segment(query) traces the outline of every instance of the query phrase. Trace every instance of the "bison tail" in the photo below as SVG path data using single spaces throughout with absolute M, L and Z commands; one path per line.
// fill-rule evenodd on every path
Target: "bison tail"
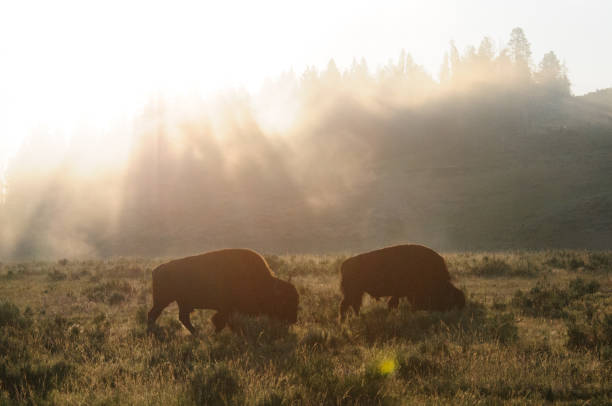
M 346 273 L 347 267 L 346 269 L 344 262 L 341 266 L 340 271 L 340 289 L 343 294 L 346 293 L 347 287 L 347 280 Z
M 162 281 L 161 282 L 162 277 L 161 276 L 163 269 L 163 265 L 160 265 L 152 271 L 152 286 L 153 306 L 160 305 L 163 301 L 161 297 L 163 290 L 161 287 Z

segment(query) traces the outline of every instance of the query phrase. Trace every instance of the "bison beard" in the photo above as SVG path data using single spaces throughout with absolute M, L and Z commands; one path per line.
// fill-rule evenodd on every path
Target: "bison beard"
M 414 310 L 427 310 L 444 311 L 465 306 L 465 297 L 462 291 L 456 288 L 450 281 L 450 276 L 443 258 L 434 251 L 426 247 L 418 245 L 399 245 L 369 252 L 349 258 L 341 265 L 341 289 L 344 297 L 340 305 L 340 319 L 343 320 L 350 307 L 358 315 L 361 306 L 363 293 L 367 293 L 377 299 L 386 296 L 390 296 L 388 303 L 389 308 L 398 308 L 400 297 L 407 297 Z
M 179 320 L 193 334 L 197 333 L 190 320 L 189 314 L 196 308 L 219 310 L 211 319 L 217 332 L 224 328 L 230 316 L 235 312 L 251 315 L 263 314 L 290 323 L 297 322 L 298 294 L 294 286 L 275 277 L 263 257 L 254 251 L 243 249 L 227 249 L 171 261 L 156 268 L 153 272 L 153 306 L 148 315 L 148 326 L 150 331 L 164 308 L 176 300 L 179 307 Z

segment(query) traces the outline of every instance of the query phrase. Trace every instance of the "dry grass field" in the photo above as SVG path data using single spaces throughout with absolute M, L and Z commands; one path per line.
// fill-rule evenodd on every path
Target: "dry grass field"
M 415 312 L 403 301 L 398 311 L 388 312 L 384 302 L 366 298 L 361 316 L 338 323 L 338 307 L 340 300 L 338 268 L 345 255 L 266 255 L 268 262 L 279 278 L 290 279 L 300 293 L 299 323 L 289 328 L 265 318 L 236 317 L 234 333 L 228 329 L 214 335 L 209 311 L 196 311 L 191 318 L 201 334 L 194 339 L 179 322 L 176 304 L 164 310 L 152 335 L 146 334 L 146 314 L 151 304 L 151 270 L 166 259 L 117 258 L 107 260 L 3 263 L 0 267 L 0 405 L 26 404 L 73 405 L 154 405 L 161 404 L 263 405 L 540 404 L 544 403 L 605 405 L 612 403 L 612 252 L 554 251 L 443 253 L 456 286 L 464 289 L 469 302 L 463 310 L 445 313 Z

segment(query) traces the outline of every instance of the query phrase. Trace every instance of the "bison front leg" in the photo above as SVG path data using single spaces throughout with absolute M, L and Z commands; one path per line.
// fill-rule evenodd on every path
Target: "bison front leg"
M 211 319 L 212 322 L 215 327 L 215 332 L 219 332 L 224 328 L 227 323 L 229 318 L 229 314 L 228 313 L 223 311 L 220 311 L 213 315 Z
M 348 311 L 349 307 L 353 309 L 355 313 L 355 315 L 359 315 L 361 304 L 361 295 L 356 297 L 346 297 L 341 301 L 340 308 L 340 321 L 344 320 Z
M 390 309 L 394 309 L 398 308 L 399 304 L 399 297 L 397 296 L 393 296 L 389 299 L 388 304 L 388 308 Z
M 155 322 L 165 307 L 165 306 L 161 307 L 163 306 L 154 305 L 148 314 L 148 323 L 147 330 L 150 334 L 151 333 L 155 324 Z
M 193 309 L 193 308 L 183 305 L 179 304 L 179 319 L 184 326 L 189 330 L 192 335 L 196 335 L 196 331 L 192 324 L 191 325 L 190 317 L 190 313 Z
M 345 320 L 346 316 L 346 314 L 348 311 L 350 305 L 346 299 L 344 299 L 341 301 L 340 308 L 340 313 L 339 318 L 341 322 Z

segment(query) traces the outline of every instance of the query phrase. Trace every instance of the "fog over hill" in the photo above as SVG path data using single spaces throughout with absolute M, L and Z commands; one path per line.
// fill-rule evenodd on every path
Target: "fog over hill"
M 612 88 L 577 97 L 571 95 L 567 72 L 552 51 L 536 66 L 530 59 L 529 45 L 520 28 L 512 32 L 508 47 L 497 52 L 489 39 L 461 54 L 451 45 L 437 83 L 403 51 L 397 60 L 373 73 L 363 59 L 341 73 L 332 61 L 321 73 L 312 68 L 297 76 L 293 71 L 269 83 L 255 96 L 234 90 L 209 100 L 196 97 L 154 98 L 138 118 L 118 122 L 108 131 L 93 130 L 85 127 L 66 144 L 61 134 L 51 138 L 45 128 L 32 135 L 7 169 L 7 187 L 0 208 L 0 258 L 19 258 L 126 255 L 180 255 L 224 247 L 248 247 L 273 253 L 358 251 L 400 242 L 420 242 L 441 250 L 560 248 L 611 249 L 612 237 Z

